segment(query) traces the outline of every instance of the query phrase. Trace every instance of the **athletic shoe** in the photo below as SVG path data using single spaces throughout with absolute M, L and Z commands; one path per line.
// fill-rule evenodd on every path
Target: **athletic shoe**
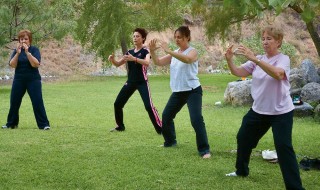
M 122 127 L 117 126 L 117 127 L 111 129 L 110 132 L 120 131 L 124 131 L 125 129 L 126 128 Z
M 50 130 L 50 126 L 46 126 L 42 129 L 45 130 Z
M 169 143 L 165 143 L 161 146 L 163 147 L 167 147 L 165 148 L 170 147 L 176 147 L 177 146 L 177 142 L 173 142 L 175 143 L 167 144 Z
M 209 153 L 207 153 L 201 156 L 203 157 L 201 158 L 205 159 L 209 159 L 211 156 L 211 154 Z
M 1 127 L 3 128 L 1 129 L 10 129 L 8 128 L 14 129 L 18 128 L 18 125 L 10 126 L 5 125 Z
M 235 177 L 239 176 L 235 173 L 237 172 L 231 172 L 233 173 L 226 174 L 226 176 L 231 177 Z

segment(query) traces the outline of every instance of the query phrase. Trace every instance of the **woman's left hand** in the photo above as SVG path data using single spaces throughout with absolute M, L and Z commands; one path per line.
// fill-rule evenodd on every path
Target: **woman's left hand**
M 28 49 L 29 47 L 26 43 L 22 43 L 22 48 L 26 51 L 24 52 L 28 53 Z
M 136 59 L 136 57 L 135 57 L 129 53 L 127 53 L 129 54 L 124 56 L 124 57 L 126 61 L 135 61 Z
M 244 56 L 249 60 L 252 61 L 256 59 L 256 57 L 254 53 L 248 48 L 242 45 L 241 45 L 236 49 L 238 49 L 237 51 L 238 53 L 243 55 Z
M 163 50 L 167 53 L 170 51 L 169 47 L 167 42 L 163 41 L 162 40 L 160 45 Z

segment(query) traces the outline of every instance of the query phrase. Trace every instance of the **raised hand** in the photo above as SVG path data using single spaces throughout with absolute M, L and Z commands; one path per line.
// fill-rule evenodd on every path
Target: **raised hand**
M 150 51 L 154 51 L 160 47 L 157 47 L 157 44 L 158 40 L 156 39 L 152 39 L 149 43 L 149 45 L 148 43 L 149 49 Z
M 231 60 L 233 57 L 233 52 L 232 48 L 233 50 L 233 45 L 232 45 L 230 46 L 229 46 L 225 54 L 225 58 L 228 60 Z
M 135 61 L 136 60 L 136 56 L 135 58 L 132 54 L 128 53 L 128 55 L 124 55 L 124 59 L 127 61 Z
M 22 43 L 22 47 L 25 51 L 27 54 L 29 46 L 25 43 Z
M 170 51 L 169 47 L 167 42 L 163 41 L 161 41 L 160 45 L 162 49 L 166 52 Z
M 16 48 L 17 53 L 20 54 L 21 53 L 21 49 L 22 47 L 21 43 L 17 43 Z
M 108 61 L 113 62 L 114 60 L 114 54 L 113 52 L 110 56 L 109 54 Z

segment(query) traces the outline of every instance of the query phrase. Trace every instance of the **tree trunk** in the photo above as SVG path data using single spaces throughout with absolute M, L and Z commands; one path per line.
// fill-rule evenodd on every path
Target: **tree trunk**
M 124 36 L 121 38 L 121 42 L 120 42 L 123 55 L 125 55 L 126 54 L 128 50 L 127 43 Z M 126 66 L 127 72 L 128 74 L 128 66 L 126 62 Z
M 311 21 L 307 23 L 306 22 L 307 29 L 312 39 L 317 51 L 317 52 L 320 57 L 320 37 L 318 33 L 317 32 L 316 28 L 314 27 L 313 20 Z M 301 7 L 297 4 L 293 4 L 295 5 L 289 5 L 289 7 L 293 9 L 295 11 L 301 15 L 301 14 L 303 11 Z
M 124 38 L 122 38 L 120 43 L 121 45 L 121 47 L 123 55 L 128 51 L 127 43 Z
M 308 31 L 313 41 L 316 48 L 317 52 L 320 58 L 320 37 L 316 30 L 316 27 L 315 29 L 314 25 L 312 21 L 308 23 L 306 23 L 306 24 Z

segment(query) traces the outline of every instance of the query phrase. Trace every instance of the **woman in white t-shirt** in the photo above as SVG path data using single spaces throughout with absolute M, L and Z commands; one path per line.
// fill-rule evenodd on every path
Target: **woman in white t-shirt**
M 229 47 L 225 55 L 229 68 L 232 74 L 241 77 L 246 77 L 252 74 L 252 81 L 251 94 L 254 101 L 252 107 L 249 111 L 243 118 L 241 126 L 237 135 L 237 150 L 236 171 L 225 175 L 230 176 L 249 176 L 249 162 L 252 149 L 256 147 L 259 141 L 268 130 L 272 127 L 274 142 L 278 157 L 278 159 L 286 189 L 303 189 L 295 153 L 292 144 L 292 137 L 293 115 L 294 106 L 289 92 L 290 86 L 289 80 L 290 66 L 290 60 L 288 56 L 281 53 L 279 50 L 282 44 L 283 36 L 283 30 L 274 26 L 268 26 L 262 29 L 262 43 L 265 53 L 264 55 L 256 55 L 249 49 L 241 45 L 234 50 L 233 46 Z M 241 54 L 249 60 L 240 66 L 233 65 L 233 54 Z
M 159 66 L 170 65 L 170 85 L 172 93 L 164 110 L 162 116 L 162 133 L 165 141 L 163 147 L 169 147 L 176 146 L 177 143 L 175 130 L 174 119 L 176 115 L 186 103 L 188 107 L 192 126 L 194 128 L 196 135 L 197 148 L 199 153 L 202 158 L 209 158 L 211 157 L 204 120 L 202 114 L 202 89 L 199 80 L 197 76 L 198 72 L 198 54 L 196 50 L 189 45 L 190 37 L 190 29 L 186 26 L 181 26 L 174 32 L 174 38 L 176 43 L 179 48 L 174 51 L 170 50 L 167 43 L 163 42 L 160 45 L 166 54 L 165 56 L 159 58 L 154 51 L 160 47 L 157 47 L 157 40 L 153 39 L 149 44 L 151 57 L 154 63 Z

